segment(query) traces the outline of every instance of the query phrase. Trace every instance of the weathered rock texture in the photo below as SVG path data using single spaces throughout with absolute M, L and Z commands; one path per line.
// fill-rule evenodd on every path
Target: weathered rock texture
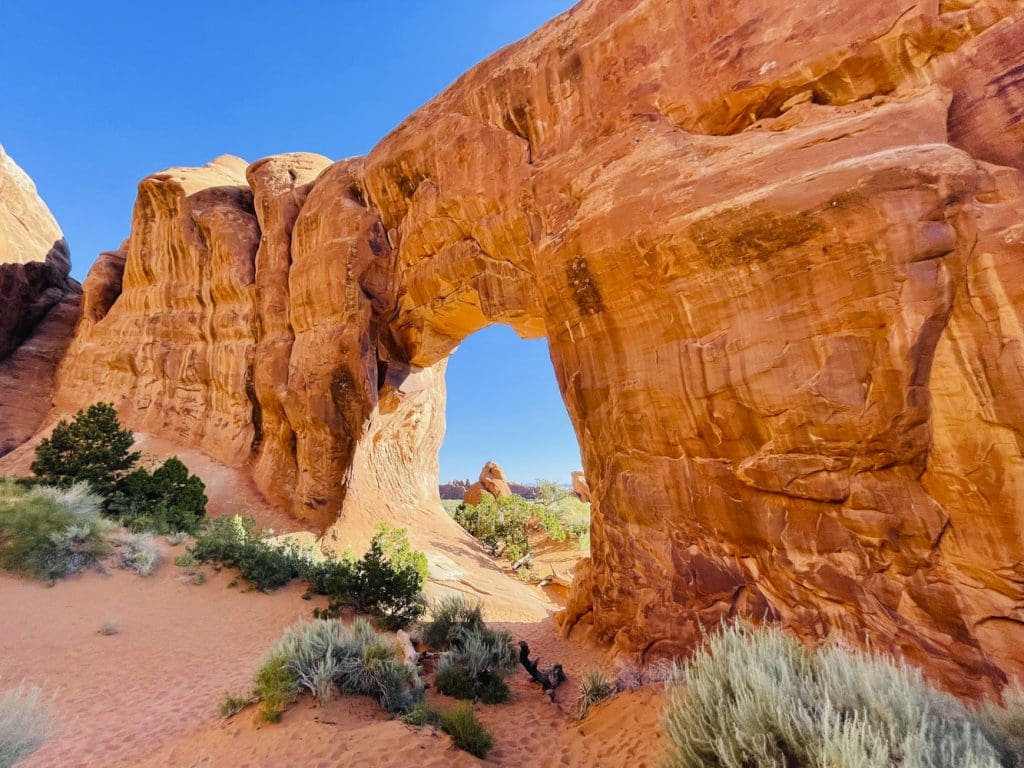
M 81 290 L 77 282 L 69 278 L 70 265 L 69 252 L 60 229 L 31 180 L 0 147 L 0 394 L 0 457 L 22 443 L 36 431 L 50 408 L 56 367 L 70 340 L 77 316 Z
M 112 304 L 114 264 L 87 287 L 90 311 L 63 369 L 59 402 L 112 397 L 132 424 L 197 445 L 228 462 L 254 462 L 255 479 L 268 495 L 344 539 L 345 521 L 406 505 L 436 506 L 436 449 L 443 424 L 443 361 L 464 337 L 489 323 L 506 322 L 526 337 L 546 336 L 593 495 L 592 563 L 584 568 L 564 626 L 584 617 L 618 650 L 656 655 L 686 651 L 705 627 L 730 616 L 777 620 L 808 640 L 836 631 L 908 654 L 953 688 L 976 690 L 1024 671 L 1024 461 L 1022 457 L 1024 302 L 1022 8 L 1011 0 L 918 1 L 840 0 L 814 9 L 781 0 L 587 0 L 528 38 L 480 64 L 385 138 L 367 157 L 332 164 L 308 154 L 269 158 L 243 171 L 239 161 L 158 174 L 141 183 L 119 296 Z

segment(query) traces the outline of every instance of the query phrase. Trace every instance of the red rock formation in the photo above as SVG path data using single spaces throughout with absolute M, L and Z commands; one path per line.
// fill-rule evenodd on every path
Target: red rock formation
M 591 492 L 584 473 L 581 471 L 575 471 L 571 473 L 571 487 L 572 491 L 581 501 L 591 503 Z
M 69 342 L 78 313 L 81 289 L 69 276 L 70 267 L 69 252 L 60 229 L 30 179 L 0 147 L 0 393 L 0 457 L 29 438 L 39 427 L 50 407 L 56 366 Z
M 479 504 L 483 498 L 483 493 L 489 493 L 496 498 L 501 498 L 512 495 L 512 491 L 502 468 L 496 463 L 488 460 L 483 467 L 477 482 L 472 484 L 466 491 L 462 503 L 473 505 Z
M 1018 70 L 1024 27 L 1020 3 L 1002 0 L 895 5 L 877 0 L 839 0 L 810 14 L 801 4 L 756 0 L 730 4 L 658 0 L 586 0 L 530 37 L 480 64 L 385 138 L 369 155 L 322 168 L 322 158 L 283 155 L 248 170 L 258 212 L 236 162 L 159 174 L 141 183 L 120 297 L 110 305 L 89 285 L 90 306 L 110 306 L 100 321 L 85 317 L 62 374 L 61 403 L 115 397 L 129 422 L 196 445 L 236 464 L 255 458 L 257 483 L 273 498 L 343 538 L 345 522 L 435 506 L 444 360 L 463 338 L 490 322 L 506 322 L 526 337 L 546 336 L 593 495 L 592 556 L 563 620 L 568 629 L 584 614 L 617 651 L 684 652 L 722 617 L 771 618 L 811 641 L 834 631 L 908 654 L 953 688 L 975 690 L 1024 671 L 1024 512 L 1020 402 L 1024 398 L 1021 108 L 1024 86 Z
M 56 406 L 68 412 L 100 400 L 114 402 L 123 418 L 133 427 L 196 446 L 229 465 L 240 465 L 249 459 L 254 441 L 252 358 L 255 345 L 254 260 L 260 234 L 244 174 L 246 164 L 238 158 L 222 157 L 200 169 L 173 169 L 147 177 L 140 183 L 129 240 L 123 253 L 104 255 L 86 278 L 86 309 L 60 372 Z

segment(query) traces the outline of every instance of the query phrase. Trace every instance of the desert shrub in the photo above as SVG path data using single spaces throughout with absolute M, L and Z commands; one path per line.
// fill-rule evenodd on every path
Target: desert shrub
M 929 766 L 933 768 L 999 768 L 998 753 L 968 710 L 955 699 L 926 685 L 919 671 L 885 657 L 848 652 L 834 645 L 810 652 L 777 629 L 759 629 L 737 626 L 720 631 L 672 678 L 664 722 L 670 745 L 669 765 L 680 768 L 756 768 L 784 765 L 793 768 L 824 768 L 828 766 Z
M 326 703 L 330 699 L 338 672 L 338 660 L 342 646 L 340 625 L 336 620 L 302 621 L 288 628 L 275 647 L 273 654 L 283 656 L 294 674 L 299 687 L 307 689 L 320 704 Z
M 411 549 L 404 529 L 391 529 L 381 524 L 373 538 L 369 549 L 359 561 L 337 560 L 314 568 L 310 583 L 315 592 L 320 590 L 330 598 L 329 607 L 318 615 L 336 616 L 346 609 L 369 613 L 386 629 L 399 629 L 416 621 L 425 611 L 426 603 L 421 590 L 426 578 L 427 564 L 425 554 Z
M 336 685 L 344 694 L 372 696 L 388 713 L 407 713 L 422 696 L 423 688 L 415 668 L 402 660 L 393 642 L 376 632 L 365 619 L 358 619 L 351 630 L 345 629 L 337 619 L 316 619 L 301 622 L 289 628 L 274 647 L 257 675 L 254 696 L 262 700 L 265 719 L 275 722 L 301 689 L 306 689 L 321 703 L 329 699 Z
M 991 700 L 984 703 L 977 711 L 977 716 L 983 730 L 999 751 L 1003 764 L 1009 768 L 1024 768 L 1024 686 L 1019 683 L 1003 691 L 1002 704 Z
M 105 621 L 104 621 L 99 630 L 99 634 L 106 636 L 112 636 L 120 633 L 120 625 L 116 620 L 110 619 Z
M 582 501 L 573 493 L 551 481 L 539 480 L 538 485 L 539 490 L 537 504 L 545 511 L 539 516 L 550 540 L 560 541 L 568 538 L 574 540 L 582 550 L 589 552 L 589 541 L 591 510 L 589 503 Z
M 150 576 L 161 558 L 152 534 L 142 533 L 121 532 L 113 537 L 116 554 L 116 561 L 118 566 L 132 571 L 141 576 Z
M 528 536 L 530 529 L 530 521 L 533 516 L 532 505 L 523 498 L 513 495 L 498 499 L 488 493 L 484 493 L 480 503 L 476 505 L 463 505 L 457 509 L 454 518 L 464 529 L 490 549 L 492 555 L 502 554 L 510 560 L 517 560 L 530 551 Z
M 241 575 L 258 589 L 267 592 L 272 591 L 303 575 L 309 567 L 309 556 L 293 545 L 275 545 L 268 542 L 263 534 L 256 531 L 254 519 L 235 516 L 210 520 L 206 527 L 196 535 L 195 542 L 188 552 L 196 562 L 220 564 L 227 567 L 237 568 Z
M 168 534 L 166 537 L 167 542 L 172 546 L 179 546 L 187 540 L 189 533 L 182 531 L 178 531 Z
M 493 746 L 493 737 L 476 717 L 471 704 L 463 703 L 456 706 L 449 711 L 441 714 L 440 723 L 443 730 L 450 734 L 456 746 L 483 760 Z
M 177 532 L 194 533 L 200 526 L 205 517 L 206 502 L 205 485 L 199 477 L 189 474 L 187 467 L 176 457 L 170 457 L 152 473 L 144 468 L 138 468 L 119 479 L 107 502 L 107 508 L 110 514 L 117 516 L 125 526 L 133 530 L 143 530 L 166 534 Z
M 425 609 L 425 601 L 421 592 L 427 569 L 425 554 L 410 549 L 405 529 L 394 530 L 382 525 L 372 540 L 369 551 L 359 560 L 333 559 L 317 562 L 309 552 L 289 543 L 270 543 L 262 533 L 256 532 L 253 519 L 236 516 L 212 520 L 198 535 L 188 554 L 197 562 L 215 563 L 238 569 L 241 575 L 262 591 L 272 591 L 298 578 L 306 579 L 311 593 L 327 595 L 330 599 L 328 609 L 315 611 L 315 617 L 334 618 L 347 609 L 371 614 L 387 629 L 403 628 L 420 617 Z
M 49 737 L 53 729 L 48 706 L 40 700 L 40 689 L 20 686 L 0 694 L 0 768 L 9 768 L 36 751 Z
M 464 667 L 454 664 L 448 656 L 444 656 L 439 663 L 434 679 L 434 686 L 439 693 L 459 699 L 468 700 L 475 699 L 477 694 L 477 681 Z
M 338 684 L 343 693 L 365 695 L 376 699 L 382 708 L 391 713 L 407 713 L 423 695 L 423 687 L 415 668 L 400 658 L 396 646 L 387 638 L 375 632 L 368 622 L 362 619 L 357 619 L 351 631 L 343 640 L 343 652 L 339 664 Z
M 255 674 L 253 695 L 261 701 L 261 718 L 267 722 L 278 722 L 286 708 L 294 701 L 299 689 L 299 682 L 296 674 L 289 664 L 289 659 L 280 653 L 273 652 L 264 661 Z
M 422 700 L 415 704 L 409 712 L 401 718 L 406 725 L 419 726 L 439 726 L 441 722 L 441 713 L 437 710 L 429 705 L 428 701 Z
M 71 421 L 61 420 L 48 438 L 41 441 L 37 448 L 31 469 L 41 482 L 65 488 L 79 482 L 88 482 L 94 491 L 104 497 L 111 495 L 120 477 L 138 461 L 140 454 L 130 450 L 134 442 L 132 431 L 121 429 L 113 404 L 97 403 L 84 410 L 80 410 Z
M 229 693 L 225 693 L 219 705 L 219 712 L 222 718 L 229 718 L 241 711 L 252 702 L 249 698 Z
M 47 580 L 59 578 L 81 571 L 98 563 L 109 550 L 105 537 L 113 525 L 99 514 L 100 499 L 83 483 L 77 483 L 66 489 L 38 486 L 18 493 L 5 486 L 5 500 L 0 507 L 0 567 Z
M 442 499 L 441 502 L 443 509 L 447 512 L 449 516 L 454 517 L 457 510 L 462 505 L 462 501 L 457 499 L 451 500 Z
M 420 639 L 429 649 L 437 651 L 445 651 L 450 648 L 460 632 L 467 631 L 482 631 L 485 627 L 482 611 L 482 605 L 479 601 L 473 602 L 460 595 L 448 595 L 433 604 L 430 611 L 431 620 L 424 623 L 419 632 Z
M 440 693 L 462 699 L 480 698 L 486 703 L 499 703 L 508 699 L 508 689 L 504 682 L 505 676 L 513 673 L 517 666 L 517 659 L 511 636 L 507 631 L 488 628 L 468 629 L 463 627 L 454 633 L 449 651 L 442 657 L 434 683 Z
M 581 501 L 573 494 L 549 481 L 540 481 L 538 501 L 532 502 L 515 495 L 497 499 L 486 492 L 478 505 L 460 504 L 450 512 L 455 520 L 472 535 L 490 549 L 492 555 L 501 555 L 514 562 L 530 552 L 530 536 L 541 531 L 550 541 L 564 541 L 571 538 L 583 549 L 589 552 L 590 505 Z
M 603 672 L 599 670 L 592 670 L 580 681 L 577 700 L 578 718 L 582 720 L 594 705 L 616 693 L 617 689 L 615 683 Z

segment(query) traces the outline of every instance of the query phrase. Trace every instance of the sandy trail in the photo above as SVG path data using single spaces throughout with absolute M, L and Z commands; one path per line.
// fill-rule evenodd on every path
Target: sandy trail
M 26 768 L 116 768 L 131 766 L 202 768 L 279 768 L 285 766 L 465 766 L 481 762 L 452 747 L 449 737 L 430 728 L 413 730 L 391 719 L 369 700 L 346 697 L 320 709 L 304 699 L 277 725 L 258 724 L 251 708 L 224 722 L 216 710 L 224 691 L 244 692 L 260 659 L 286 626 L 309 613 L 314 603 L 301 599 L 302 586 L 293 585 L 270 595 L 228 588 L 233 572 L 213 573 L 204 585 L 187 584 L 171 558 L 184 548 L 165 547 L 167 558 L 146 580 L 124 571 L 82 574 L 50 586 L 5 574 L 0 576 L 0 671 L 5 687 L 23 681 L 40 686 L 52 697 L 60 733 L 24 764 Z M 661 693 L 654 689 L 619 696 L 596 709 L 582 725 L 574 721 L 576 682 L 591 667 L 605 666 L 603 651 L 556 637 L 550 618 L 540 622 L 503 624 L 518 639 L 526 639 L 544 663 L 563 662 L 570 677 L 552 705 L 521 670 L 510 680 L 512 702 L 496 706 L 476 706 L 480 717 L 495 735 L 496 746 L 484 765 L 545 767 L 584 765 L 654 767 L 659 746 L 657 730 Z M 98 630 L 109 619 L 120 624 L 121 633 L 105 637 Z M 435 703 L 451 707 L 453 700 L 431 694 Z
M 517 640 L 525 639 L 544 664 L 562 662 L 570 678 L 552 705 L 521 669 L 509 682 L 513 700 L 500 706 L 477 705 L 478 715 L 493 733 L 497 745 L 484 763 L 453 747 L 449 736 L 430 728 L 412 729 L 386 715 L 371 701 L 347 696 L 320 708 L 303 698 L 276 726 L 257 723 L 252 708 L 222 722 L 217 707 L 225 691 L 247 693 L 253 670 L 284 629 L 323 602 L 302 600 L 303 585 L 296 583 L 269 595 L 228 587 L 235 573 L 212 571 L 205 585 L 190 584 L 172 560 L 186 548 L 161 544 L 166 558 L 151 577 L 145 579 L 124 571 L 83 574 L 48 586 L 0 572 L 0 690 L 25 681 L 52 696 L 59 733 L 24 764 L 24 768 L 165 768 L 267 768 L 339 766 L 449 768 L 476 765 L 540 767 L 589 766 L 655 768 L 661 748 L 658 724 L 663 696 L 656 688 L 618 696 L 596 708 L 583 724 L 575 721 L 575 695 L 579 677 L 596 666 L 611 670 L 603 650 L 557 637 L 550 615 L 559 608 L 543 590 L 515 579 L 446 515 L 442 519 L 407 520 L 413 545 L 427 553 L 431 577 L 428 594 L 459 592 L 484 601 L 487 618 L 509 629 Z M 136 442 L 148 464 L 176 453 L 207 485 L 209 515 L 244 514 L 280 532 L 301 532 L 301 525 L 264 501 L 243 470 L 227 467 L 197 451 L 139 433 Z M 26 474 L 36 440 L 0 460 L 0 474 Z M 537 570 L 567 570 L 576 555 L 563 547 L 539 553 Z M 116 621 L 121 632 L 107 637 L 98 631 L 106 621 Z M 443 708 L 455 703 L 431 692 L 430 699 Z M 365 538 L 371 520 L 352 522 Z

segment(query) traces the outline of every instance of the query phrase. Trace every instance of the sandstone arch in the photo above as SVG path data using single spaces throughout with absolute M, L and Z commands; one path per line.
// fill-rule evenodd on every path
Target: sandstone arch
M 972 690 L 1024 672 L 1024 533 L 1021 424 L 1022 267 L 1019 58 L 1024 34 L 1020 4 L 997 0 L 894 8 L 891 3 L 844 0 L 808 17 L 796 4 L 756 0 L 730 5 L 652 0 L 590 0 L 475 68 L 391 133 L 364 159 L 271 158 L 243 170 L 234 160 L 156 175 L 140 185 L 120 296 L 100 320 L 84 318 L 61 375 L 58 405 L 115 394 L 129 419 L 254 469 L 263 492 L 322 527 L 397 514 L 430 526 L 443 400 L 443 361 L 463 337 L 490 322 L 505 322 L 527 337 L 546 337 L 595 500 L 592 571 L 576 593 L 566 624 L 589 612 L 598 634 L 626 652 L 678 653 L 722 617 L 772 618 L 810 639 L 836 631 L 904 652 L 953 686 Z M 181 311 L 203 321 L 174 334 Z

